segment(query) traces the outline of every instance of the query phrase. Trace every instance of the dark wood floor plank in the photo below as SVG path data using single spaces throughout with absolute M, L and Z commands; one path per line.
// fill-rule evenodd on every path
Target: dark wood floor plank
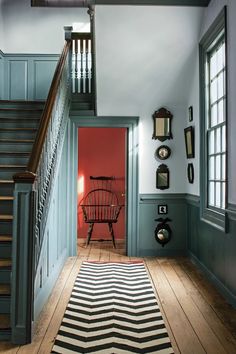
M 236 340 L 229 331 L 224 325 L 213 309 L 201 294 L 196 286 L 191 279 L 182 268 L 179 263 L 178 259 L 170 259 L 169 261 L 179 278 L 186 290 L 186 291 L 192 299 L 198 308 L 211 328 L 217 336 L 219 340 L 225 349 L 227 353 L 232 353 L 236 352 Z
M 154 283 L 163 308 L 170 327 L 180 350 L 181 354 L 199 354 L 206 353 L 190 322 L 186 316 L 180 305 L 177 298 L 170 285 L 157 260 L 146 259 L 146 263 L 149 270 Z
M 206 352 L 209 354 L 225 354 L 227 353 L 225 349 L 215 334 L 194 302 L 191 297 L 186 290 L 177 274 L 167 259 L 159 259 L 158 261 L 165 275 L 181 306 L 192 326 Z

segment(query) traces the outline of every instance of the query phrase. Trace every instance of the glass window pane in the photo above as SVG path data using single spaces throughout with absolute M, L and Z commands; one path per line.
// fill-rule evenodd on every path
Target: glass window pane
M 218 155 L 216 157 L 216 168 L 215 175 L 217 176 L 215 176 L 217 180 L 220 180 L 221 178 L 221 157 L 222 156 Z
M 215 185 L 215 196 L 216 194 L 215 199 L 216 197 L 215 202 L 215 206 L 217 207 L 221 207 L 221 184 L 220 182 L 216 182 Z
M 222 70 L 224 66 L 223 59 L 222 46 L 218 49 L 217 54 L 217 70 L 218 72 Z
M 224 120 L 224 100 L 221 100 L 218 104 L 218 123 L 222 123 Z
M 214 104 L 211 108 L 211 127 L 214 127 L 217 123 L 217 104 Z
M 216 129 L 216 137 L 215 148 L 216 152 L 221 152 L 221 127 L 220 127 Z
M 215 184 L 214 182 L 210 182 L 209 185 L 209 189 L 208 193 L 209 193 L 208 199 L 209 201 L 209 205 L 214 206 L 215 202 Z
M 214 53 L 212 57 L 210 59 L 210 77 L 211 79 L 216 76 L 217 70 L 217 63 L 216 58 L 217 60 L 216 53 Z
M 215 179 L 215 158 L 213 155 L 211 158 L 210 156 L 209 163 L 209 179 Z
M 222 152 L 225 152 L 226 150 L 226 129 L 225 124 L 222 128 Z
M 221 171 L 222 177 L 221 175 L 222 180 L 225 180 L 226 178 L 226 165 L 225 160 L 226 162 L 225 155 L 224 153 L 221 158 L 221 167 L 222 173 Z
M 210 87 L 210 96 L 211 104 L 213 104 L 217 99 L 217 79 L 215 79 L 211 82 Z
M 209 154 L 213 154 L 215 151 L 215 131 L 213 130 L 214 131 L 210 131 L 209 134 Z
M 218 88 L 217 95 L 218 99 L 222 97 L 224 94 L 224 77 L 222 72 L 218 77 L 218 81 L 217 79 L 218 84 Z
M 225 208 L 225 183 L 222 183 L 222 208 Z
M 222 48 L 221 46 L 222 50 L 223 63 L 223 67 L 225 67 L 225 43 L 223 43 Z

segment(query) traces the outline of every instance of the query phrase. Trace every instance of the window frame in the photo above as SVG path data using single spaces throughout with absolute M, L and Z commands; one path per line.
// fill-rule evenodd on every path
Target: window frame
M 210 27 L 199 43 L 199 78 L 200 100 L 200 216 L 201 220 L 225 232 L 226 232 L 226 211 L 228 199 L 227 156 L 227 118 L 228 114 L 227 103 L 228 86 L 227 73 L 227 31 L 226 6 L 225 6 Z M 212 206 L 208 206 L 208 161 L 209 157 L 208 152 L 208 116 L 207 112 L 208 108 L 208 102 L 206 84 L 206 65 L 209 54 L 216 46 L 221 41 L 224 36 L 225 44 L 225 116 L 226 138 L 225 161 L 226 166 L 225 177 L 225 207 L 222 209 Z

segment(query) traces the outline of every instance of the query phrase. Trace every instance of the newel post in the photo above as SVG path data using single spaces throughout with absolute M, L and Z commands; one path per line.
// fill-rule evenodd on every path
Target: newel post
M 33 190 L 34 181 L 36 176 L 30 172 L 18 173 L 13 178 L 15 183 L 14 192 L 14 198 L 13 213 L 14 217 L 13 222 L 13 237 L 12 260 L 12 283 L 11 312 L 12 342 L 19 344 L 25 344 L 30 342 L 32 337 L 34 286 L 34 222 L 33 218 L 35 205 L 35 193 Z

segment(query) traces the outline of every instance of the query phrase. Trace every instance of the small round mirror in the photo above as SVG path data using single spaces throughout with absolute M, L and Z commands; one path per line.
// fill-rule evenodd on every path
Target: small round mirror
M 168 224 L 162 225 L 164 224 L 159 224 L 156 229 L 155 231 L 155 235 L 156 241 L 162 245 L 163 246 L 170 241 L 171 237 L 171 230 Z
M 161 145 L 156 151 L 156 155 L 158 159 L 163 160 L 167 159 L 167 157 L 168 159 L 171 153 L 171 151 L 169 147 L 165 145 Z

